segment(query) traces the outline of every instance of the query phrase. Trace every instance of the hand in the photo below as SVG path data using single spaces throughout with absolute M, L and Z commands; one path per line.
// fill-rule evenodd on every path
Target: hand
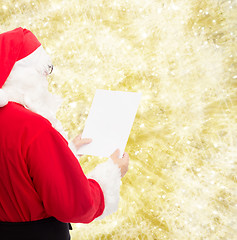
M 90 138 L 81 138 L 82 134 L 79 134 L 79 135 L 75 137 L 72 141 L 74 145 L 75 146 L 77 151 L 78 151 L 81 146 L 87 144 L 91 143 L 92 141 L 92 139 Z M 78 156 L 83 156 L 82 154 L 78 154 Z
M 120 151 L 121 150 L 117 149 L 115 151 L 110 157 L 113 161 L 114 163 L 118 165 L 121 171 L 121 177 L 123 177 L 126 173 L 128 170 L 129 161 L 129 157 L 128 153 L 124 153 L 122 158 L 119 158 Z

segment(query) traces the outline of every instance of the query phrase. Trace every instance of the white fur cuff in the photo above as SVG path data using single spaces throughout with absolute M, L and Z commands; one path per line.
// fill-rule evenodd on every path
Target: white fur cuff
M 87 178 L 90 178 L 96 180 L 99 184 L 103 192 L 104 196 L 105 204 L 105 208 L 103 214 L 95 219 L 95 220 L 99 220 L 117 211 L 118 209 L 119 202 L 120 188 L 121 175 L 121 171 L 117 164 L 116 165 L 110 157 L 107 161 L 96 166 L 87 176 Z
M 0 107 L 3 107 L 8 104 L 8 98 L 5 92 L 1 89 L 0 90 Z

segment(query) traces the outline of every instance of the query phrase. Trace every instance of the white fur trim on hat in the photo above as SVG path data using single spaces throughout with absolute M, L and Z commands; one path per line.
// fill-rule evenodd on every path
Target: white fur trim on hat
M 7 94 L 3 91 L 5 90 L 0 89 L 0 107 L 3 107 L 7 105 L 8 103 L 8 99 Z

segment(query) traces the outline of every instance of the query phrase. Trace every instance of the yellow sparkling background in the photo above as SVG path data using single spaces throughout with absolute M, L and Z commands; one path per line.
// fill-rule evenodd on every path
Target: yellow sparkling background
M 168 239 L 172 240 L 187 239 L 234 239 L 237 234 L 237 186 L 236 182 L 237 156 L 237 49 L 237 1 L 215 0 L 205 0 L 201 1 L 187 0 L 89 0 L 85 1 L 79 0 L 62 1 L 58 0 L 20 0 L 16 1 L 0 0 L 0 33 L 20 26 L 28 28 L 37 36 L 47 52 L 51 55 L 54 65 L 54 73 L 50 78 L 50 89 L 64 97 L 64 104 L 57 114 L 70 138 L 82 132 L 96 89 L 105 89 L 142 92 L 142 99 L 126 148 L 130 156 L 130 170 L 122 180 L 119 211 L 101 221 L 96 221 L 89 224 L 73 224 L 72 240 L 81 239 Z M 88 156 L 84 156 L 79 160 L 86 174 L 105 159 Z

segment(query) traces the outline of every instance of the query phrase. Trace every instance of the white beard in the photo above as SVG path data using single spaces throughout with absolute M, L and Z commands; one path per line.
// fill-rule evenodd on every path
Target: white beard
M 62 103 L 62 99 L 60 96 L 53 94 L 48 91 L 48 87 L 47 74 L 45 74 L 45 71 L 42 71 L 42 66 L 39 72 L 39 68 L 25 66 L 21 64 L 15 64 L 6 82 L 2 88 L 7 95 L 9 101 L 17 102 L 24 106 L 30 110 L 44 117 L 50 121 L 53 127 L 59 131 L 67 139 L 67 134 L 63 130 L 62 126 L 60 122 L 56 117 L 56 114 Z
M 66 134 L 64 132 L 63 134 L 63 129 L 60 122 L 56 117 L 56 114 L 62 103 L 62 100 L 60 96 L 53 94 L 48 91 L 48 88 L 41 86 L 37 86 L 36 88 L 24 95 L 24 103 L 25 107 L 34 112 L 42 116 L 50 121 L 54 128 L 64 135 Z

